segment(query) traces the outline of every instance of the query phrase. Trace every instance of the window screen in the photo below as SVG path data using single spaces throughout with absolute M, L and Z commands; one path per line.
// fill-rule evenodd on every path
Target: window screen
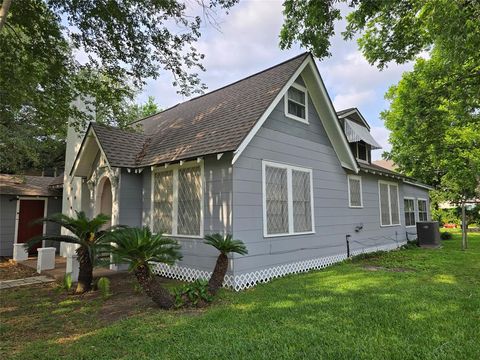
M 405 225 L 408 226 L 414 226 L 415 224 L 415 215 L 414 200 L 412 199 L 404 199 L 404 205 Z
M 268 166 L 265 169 L 266 172 L 265 177 L 266 202 L 267 232 L 269 234 L 281 234 L 289 232 L 288 215 L 288 201 L 287 178 L 287 169 Z
M 366 161 L 368 161 L 368 155 L 367 146 L 365 143 L 361 142 L 359 142 L 358 145 L 358 159 Z
M 297 117 L 302 119 L 306 119 L 306 92 L 292 86 L 289 89 L 287 93 L 287 98 L 288 114 L 293 115 Z
M 192 168 L 180 169 L 178 171 L 178 234 L 183 235 L 200 235 L 201 205 L 201 174 L 200 167 L 190 167 Z
M 296 232 L 303 232 L 312 231 L 311 214 L 311 205 L 310 182 L 310 174 L 307 172 L 292 170 L 292 186 L 293 208 L 294 230 Z
M 172 234 L 173 196 L 173 171 L 163 171 L 165 172 L 154 173 L 154 193 L 153 216 L 153 231 L 156 233 L 161 233 Z
M 362 207 L 362 198 L 361 179 L 358 177 L 349 176 L 348 179 L 349 185 L 348 183 L 349 189 L 349 206 L 352 207 Z
M 421 199 L 417 200 L 419 217 L 419 221 L 428 221 L 427 205 L 427 201 L 425 200 L 419 200 Z
M 400 219 L 398 197 L 398 186 L 395 184 L 391 184 L 380 182 L 379 185 L 380 209 L 381 215 L 381 226 L 396 225 L 400 225 Z

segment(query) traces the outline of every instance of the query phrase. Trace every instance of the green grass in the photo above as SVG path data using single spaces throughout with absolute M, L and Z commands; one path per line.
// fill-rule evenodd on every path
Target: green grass
M 95 306 L 80 314 L 77 303 L 63 305 L 74 309 L 69 318 L 80 328 L 79 335 L 67 341 L 59 341 L 65 334 L 52 335 L 45 339 L 29 341 L 28 332 L 22 332 L 26 342 L 13 353 L 8 353 L 2 358 L 36 359 L 216 359 L 480 359 L 480 233 L 470 234 L 469 250 L 461 252 L 459 234 L 455 232 L 453 240 L 444 241 L 442 249 L 433 250 L 415 249 L 391 252 L 366 259 L 347 262 L 320 271 L 286 277 L 241 293 L 223 292 L 216 304 L 201 312 L 168 312 L 151 310 L 107 326 L 96 327 L 92 322 L 93 330 L 88 332 L 88 313 L 94 321 Z M 55 330 L 57 315 L 52 313 L 46 324 L 36 323 L 39 331 L 46 331 L 50 325 Z M 45 306 L 40 300 L 30 297 L 31 306 L 24 310 L 33 313 Z M 17 331 L 12 325 L 0 332 L 1 337 Z M 56 310 L 63 316 L 61 309 Z

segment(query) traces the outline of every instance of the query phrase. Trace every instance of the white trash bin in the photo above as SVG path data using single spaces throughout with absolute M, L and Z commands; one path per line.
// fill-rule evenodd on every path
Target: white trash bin
M 56 248 L 54 247 L 48 247 L 44 248 L 38 248 L 37 268 L 37 272 L 40 273 L 44 270 L 48 270 L 56 268 L 55 267 L 55 256 Z

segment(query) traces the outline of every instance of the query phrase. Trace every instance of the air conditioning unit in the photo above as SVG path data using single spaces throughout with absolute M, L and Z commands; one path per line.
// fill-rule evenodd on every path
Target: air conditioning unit
M 417 231 L 417 235 L 419 246 L 426 247 L 439 247 L 441 243 L 440 241 L 439 222 L 435 221 L 424 221 L 418 222 L 416 224 Z

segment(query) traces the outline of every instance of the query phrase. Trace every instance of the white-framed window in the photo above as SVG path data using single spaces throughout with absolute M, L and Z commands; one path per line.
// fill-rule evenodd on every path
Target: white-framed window
M 404 197 L 404 208 L 405 226 L 407 227 L 411 227 L 415 226 L 416 222 L 415 211 L 415 199 L 413 198 Z
M 363 206 L 362 182 L 362 180 L 360 176 L 350 175 L 347 176 L 348 182 L 348 189 L 349 207 L 354 208 L 362 208 Z
M 427 201 L 428 200 L 419 198 L 417 201 L 418 215 L 419 221 L 428 221 L 428 214 L 427 205 Z
M 203 237 L 203 226 L 204 188 L 203 184 L 204 180 L 204 169 L 203 162 L 199 163 L 195 161 L 181 165 L 171 165 L 166 168 L 154 168 L 152 174 L 152 194 L 151 225 L 153 233 L 162 233 L 167 235 L 185 237 Z
M 400 216 L 399 197 L 398 184 L 379 180 L 379 196 L 380 218 L 380 222 L 381 226 L 391 226 L 400 225 Z
M 308 123 L 308 96 L 307 89 L 303 86 L 296 83 L 293 83 L 288 90 L 285 96 L 285 114 L 286 116 L 301 122 Z
M 262 161 L 263 209 L 264 236 L 267 237 L 300 234 L 307 234 L 314 233 L 314 216 L 312 171 L 311 169 L 266 161 Z

